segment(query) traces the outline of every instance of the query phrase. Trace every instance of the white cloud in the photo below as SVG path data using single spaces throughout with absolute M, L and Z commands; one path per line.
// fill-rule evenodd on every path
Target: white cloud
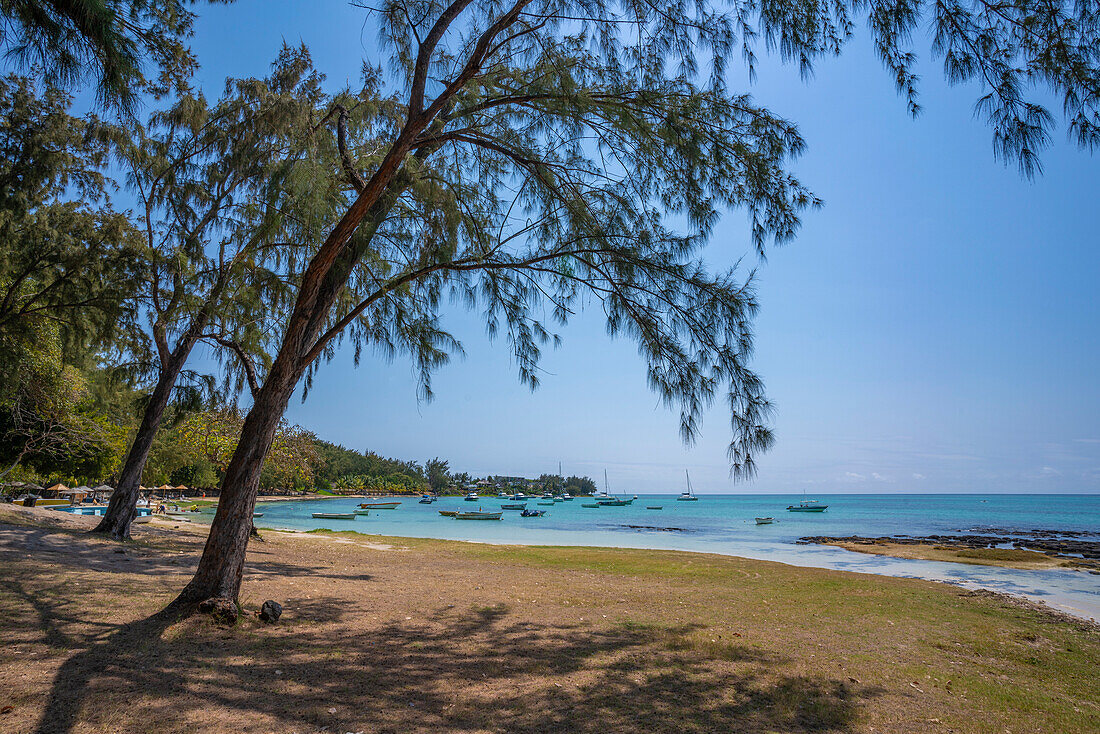
M 844 480 L 849 481 L 863 481 L 867 478 L 865 475 L 849 471 L 844 473 Z
M 889 477 L 876 472 L 872 472 L 871 476 L 874 480 L 882 482 L 889 482 L 894 481 Z
M 915 480 L 922 480 L 926 478 L 924 474 L 918 473 L 913 473 L 911 477 Z

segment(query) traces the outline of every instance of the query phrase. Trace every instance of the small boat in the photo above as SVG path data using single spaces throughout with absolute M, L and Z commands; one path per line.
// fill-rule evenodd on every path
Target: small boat
M 601 506 L 599 503 L 582 503 L 581 507 L 586 508 L 597 508 Z
M 685 470 L 685 474 L 687 481 L 687 488 L 677 499 L 677 501 L 697 501 L 698 499 L 694 494 L 690 481 L 690 477 L 687 470 Z
M 547 491 L 540 495 L 539 499 L 552 501 L 555 498 L 552 492 Z
M 501 512 L 486 512 L 478 511 L 476 512 L 458 512 L 453 516 L 457 519 L 462 520 L 501 520 L 503 513 Z
M 152 522 L 153 517 L 150 513 L 145 515 L 139 515 L 133 518 L 132 523 L 138 523 L 142 524 Z
M 358 506 L 362 509 L 366 509 L 387 510 L 394 509 L 402 503 L 400 501 L 396 502 L 386 502 L 366 503 L 362 503 Z
M 500 506 L 502 510 L 524 510 L 526 507 L 526 503 L 502 503 Z
M 514 501 L 520 501 L 527 500 L 528 496 L 522 492 L 516 492 L 508 498 Z
M 553 498 L 553 502 L 556 503 L 560 503 L 564 501 L 564 499 L 560 496 L 554 496 Z
M 572 501 L 574 498 L 571 494 L 565 493 L 560 497 L 564 501 Z
M 606 470 L 604 471 L 605 479 L 605 488 L 601 496 L 597 496 L 596 501 L 599 506 L 626 506 L 631 504 L 637 498 L 636 494 L 632 499 L 626 499 L 615 497 L 610 493 Z
M 774 523 L 774 518 L 770 517 L 756 517 L 755 521 L 757 525 L 763 525 L 770 524 Z
M 442 516 L 447 517 L 454 517 L 457 513 L 457 511 L 449 510 L 441 510 L 437 512 Z
M 350 520 L 354 520 L 356 516 L 355 512 L 347 513 L 337 513 L 313 512 L 312 517 L 316 519 Z
M 552 500 L 550 501 L 541 501 L 536 503 L 537 505 L 544 506 L 553 506 L 554 502 Z
M 263 517 L 265 513 L 261 512 L 253 512 L 252 517 L 255 518 Z M 185 513 L 180 512 L 182 513 L 176 513 L 174 514 L 179 514 L 181 515 Z
M 646 506 L 647 511 L 648 510 L 661 510 L 664 508 L 661 506 Z
M 353 512 L 357 516 L 365 516 L 369 515 L 370 511 L 369 509 L 358 509 Z
M 520 516 L 523 517 L 542 517 L 546 514 L 546 510 L 524 510 Z
M 430 504 L 434 502 L 435 498 L 430 495 L 426 494 L 422 495 L 419 501 L 419 504 Z
M 469 492 L 464 497 L 464 501 L 471 502 L 475 502 L 479 500 L 479 496 L 477 492 Z
M 822 512 L 826 510 L 828 506 L 816 500 L 803 500 L 797 505 L 790 505 L 785 509 L 792 512 Z

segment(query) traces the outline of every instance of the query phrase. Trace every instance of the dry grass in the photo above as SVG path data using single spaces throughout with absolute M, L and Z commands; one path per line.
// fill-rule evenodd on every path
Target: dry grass
M 268 597 L 286 605 L 282 622 L 269 628 L 250 616 L 229 630 L 201 618 L 177 620 L 155 614 L 185 582 L 202 546 L 201 527 L 142 525 L 136 542 L 120 546 L 78 532 L 89 519 L 63 518 L 41 528 L 45 511 L 0 510 L 0 706 L 14 707 L 0 717 L 2 732 L 599 732 L 1093 732 L 1100 717 L 1100 639 L 1095 631 L 990 597 L 927 582 L 792 567 L 773 563 L 687 553 L 574 548 L 530 548 L 328 534 L 265 533 L 266 542 L 252 544 L 242 602 L 252 612 Z

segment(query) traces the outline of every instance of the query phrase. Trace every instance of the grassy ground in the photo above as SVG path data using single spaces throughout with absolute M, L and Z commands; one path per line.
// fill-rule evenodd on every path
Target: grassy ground
M 50 517 L 47 511 L 0 508 L 0 709 L 0 732 L 440 732 L 1095 732 L 1100 718 L 1100 632 L 1000 598 L 927 582 L 794 567 L 773 563 L 691 553 L 581 548 L 510 547 L 335 533 L 264 533 L 266 542 L 252 544 L 242 602 L 252 612 L 268 597 L 285 604 L 280 624 L 268 627 L 248 615 L 234 628 L 220 628 L 204 618 L 177 620 L 155 615 L 187 580 L 202 546 L 201 528 L 158 520 L 137 529 L 137 541 L 120 546 L 82 533 L 91 518 Z

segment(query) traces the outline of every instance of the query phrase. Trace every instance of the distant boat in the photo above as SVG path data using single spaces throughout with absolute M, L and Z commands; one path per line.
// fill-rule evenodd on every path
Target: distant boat
M 419 500 L 418 504 L 430 504 L 434 502 L 435 498 L 428 494 L 423 494 Z
M 520 501 L 528 499 L 527 495 L 521 491 L 517 491 L 508 498 L 514 501 Z
M 479 512 L 458 512 L 453 516 L 457 519 L 462 520 L 501 520 L 503 513 L 501 512 Z
M 542 517 L 546 514 L 546 510 L 525 510 L 519 515 L 522 517 Z
M 797 505 L 790 505 L 785 509 L 792 512 L 822 512 L 826 510 L 828 506 L 816 500 L 803 500 Z
M 334 513 L 316 512 L 311 514 L 314 519 L 327 519 L 350 520 L 354 520 L 356 516 L 355 512 L 349 513 Z
M 369 509 L 359 509 L 355 510 L 354 514 L 358 516 L 365 516 L 369 515 L 370 511 Z
M 646 506 L 647 511 L 648 510 L 662 510 L 664 506 Z
M 694 495 L 690 480 L 689 472 L 685 469 L 685 474 L 687 482 L 687 487 L 685 491 L 678 496 L 677 501 L 696 501 L 699 499 Z
M 755 521 L 757 525 L 763 525 L 770 524 L 774 523 L 774 518 L 770 517 L 756 517 Z
M 454 517 L 457 513 L 457 511 L 451 510 L 441 510 L 437 512 L 442 516 L 447 517 Z
M 358 506 L 363 509 L 387 510 L 394 509 L 402 503 L 399 501 L 397 502 L 386 502 L 366 503 L 362 503 Z
M 605 489 L 602 496 L 597 498 L 597 506 L 626 506 L 631 504 L 637 497 L 629 499 L 618 498 L 612 495 L 609 491 L 609 485 L 606 470 L 604 470 L 605 478 Z
M 564 501 L 563 497 L 559 496 L 555 496 L 552 498 L 554 503 L 560 503 Z
M 263 517 L 265 513 L 259 512 L 253 512 L 253 518 Z M 186 514 L 182 512 L 180 512 L 175 514 L 181 515 Z
M 586 508 L 597 508 L 601 506 L 599 503 L 582 503 L 581 507 Z
M 562 501 L 571 501 L 574 499 L 573 495 L 572 495 L 568 493 L 564 493 L 561 497 Z
M 502 503 L 500 506 L 502 510 L 524 510 L 526 507 L 526 503 Z
M 535 504 L 542 506 L 553 506 L 554 502 L 552 501 L 547 501 L 545 502 L 538 502 Z
M 475 502 L 479 500 L 479 494 L 475 491 L 467 493 L 464 497 L 464 501 Z

